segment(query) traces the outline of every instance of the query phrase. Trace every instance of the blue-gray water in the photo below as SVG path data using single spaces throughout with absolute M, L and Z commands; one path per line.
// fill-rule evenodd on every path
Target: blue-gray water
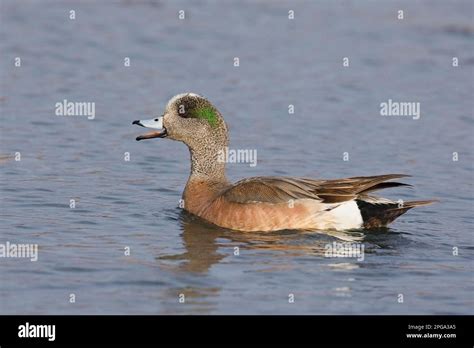
M 295 2 L 237 1 L 180 2 L 118 1 L 0 1 L 1 90 L 0 94 L 1 226 L 0 243 L 39 243 L 39 260 L 0 258 L 0 314 L 92 314 L 96 313 L 185 314 L 332 314 L 473 313 L 473 104 L 474 30 L 472 1 L 299 1 Z M 230 127 L 231 149 L 257 149 L 259 165 L 230 164 L 227 172 L 232 180 L 259 175 L 287 175 L 326 178 L 394 173 L 413 174 L 407 181 L 415 187 L 387 190 L 384 194 L 393 199 L 441 199 L 439 204 L 415 209 L 398 219 L 388 230 L 328 234 L 313 232 L 242 233 L 215 228 L 183 213 L 177 206 L 189 172 L 189 153 L 183 144 L 163 139 L 135 142 L 135 137 L 142 132 L 130 121 L 160 114 L 171 95 L 192 90 L 209 98 L 222 112 Z M 421 119 L 381 116 L 379 104 L 388 100 L 421 102 Z M 343 240 L 363 242 L 365 259 L 323 257 L 326 244 Z M 96 118 L 55 116 L 55 104 L 63 100 L 96 102 Z M 186 20 L 178 20 L 178 10 L 185 10 Z M 76 20 L 69 20 L 69 10 L 76 10 Z M 288 10 L 295 10 L 295 20 L 288 20 Z M 131 67 L 124 67 L 124 57 L 131 57 Z M 240 67 L 233 67 L 233 57 L 240 57 Z M 342 67 L 343 57 L 349 57 L 350 67 Z M 295 114 L 288 115 L 288 104 L 295 105 Z M 404 20 L 396 19 L 399 9 L 404 10 Z M 452 67 L 453 57 L 459 57 L 459 67 Z M 21 67 L 15 67 L 15 57 L 21 57 Z M 185 294 L 185 304 L 177 300 L 180 293 Z M 69 208 L 71 198 L 76 200 L 76 209 Z M 131 256 L 124 256 L 124 247 L 130 247 Z M 288 294 L 295 294 L 295 303 L 289 303 Z M 343 161 L 343 152 L 348 152 L 350 161 Z M 240 247 L 240 256 L 234 256 L 234 247 Z M 21 161 L 15 161 L 15 152 L 21 153 Z M 126 152 L 130 152 L 130 161 L 123 160 Z M 76 302 L 70 303 L 70 294 L 75 294 Z

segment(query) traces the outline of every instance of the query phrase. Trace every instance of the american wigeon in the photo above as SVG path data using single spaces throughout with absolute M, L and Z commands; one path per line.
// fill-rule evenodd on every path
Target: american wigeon
M 168 102 L 163 115 L 154 119 L 133 121 L 134 124 L 155 130 L 135 138 L 139 140 L 157 138 L 167 138 L 183 142 L 189 147 L 191 158 L 191 172 L 183 194 L 184 209 L 218 226 L 243 231 L 272 231 L 286 229 L 295 229 L 342 230 L 349 229 L 383 227 L 413 207 L 431 204 L 431 200 L 406 202 L 402 203 L 372 196 L 367 194 L 381 189 L 408 185 L 390 180 L 408 176 L 401 174 L 394 174 L 327 180 L 291 177 L 256 177 L 244 179 L 233 184 L 227 180 L 225 172 L 225 163 L 222 159 L 222 150 L 228 146 L 228 129 L 221 114 L 212 103 L 203 97 L 193 93 L 178 94 Z

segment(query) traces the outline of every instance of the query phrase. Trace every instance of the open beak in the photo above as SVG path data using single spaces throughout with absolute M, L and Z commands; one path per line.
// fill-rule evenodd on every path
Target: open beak
M 157 118 L 146 120 L 136 120 L 131 123 L 135 124 L 146 128 L 155 129 L 155 130 L 139 136 L 135 139 L 138 141 L 146 139 L 159 138 L 163 138 L 167 136 L 166 128 L 163 125 L 163 117 L 159 117 Z

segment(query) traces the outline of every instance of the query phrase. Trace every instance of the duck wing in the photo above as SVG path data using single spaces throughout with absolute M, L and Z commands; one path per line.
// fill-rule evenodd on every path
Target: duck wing
M 306 178 L 284 177 L 255 177 L 249 178 L 239 181 L 225 189 L 220 195 L 229 201 L 239 203 L 254 203 L 258 202 L 275 203 L 286 203 L 290 200 L 307 199 L 312 199 L 320 201 L 324 203 L 336 203 L 354 200 L 360 195 L 368 192 L 391 187 L 404 186 L 411 186 L 397 182 L 386 182 L 390 180 L 409 176 L 402 174 L 389 174 L 383 175 L 327 180 L 318 180 Z

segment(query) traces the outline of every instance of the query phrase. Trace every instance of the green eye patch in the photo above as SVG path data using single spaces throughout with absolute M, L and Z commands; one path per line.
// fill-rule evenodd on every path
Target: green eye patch
M 214 128 L 217 124 L 217 116 L 215 111 L 210 107 L 202 107 L 192 110 L 191 115 L 192 117 L 206 120 Z

